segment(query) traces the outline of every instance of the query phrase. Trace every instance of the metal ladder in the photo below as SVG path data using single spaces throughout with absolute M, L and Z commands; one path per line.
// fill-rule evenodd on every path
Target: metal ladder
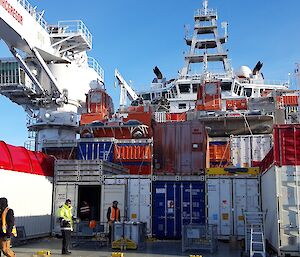
M 247 254 L 251 257 L 265 257 L 266 255 L 265 247 L 264 230 L 264 213 L 262 212 L 245 212 L 245 250 Z

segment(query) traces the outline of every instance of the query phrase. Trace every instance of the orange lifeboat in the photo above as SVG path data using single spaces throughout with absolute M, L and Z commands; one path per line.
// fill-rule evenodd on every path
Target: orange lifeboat
M 80 124 L 81 125 L 86 125 L 96 121 L 104 121 L 112 117 L 114 110 L 112 99 L 107 93 L 105 89 L 100 88 L 98 89 L 91 89 L 86 96 L 86 112 L 81 115 Z

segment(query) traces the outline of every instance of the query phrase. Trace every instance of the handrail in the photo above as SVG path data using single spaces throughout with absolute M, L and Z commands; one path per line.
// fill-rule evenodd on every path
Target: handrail
M 195 11 L 195 15 L 196 17 L 201 16 L 217 16 L 217 11 L 213 9 L 199 9 Z
M 88 57 L 88 67 L 94 69 L 103 81 L 104 81 L 104 71 L 103 69 L 96 60 L 92 57 Z
M 46 30 L 48 30 L 48 26 L 46 21 L 42 16 L 42 14 L 36 11 L 36 8 L 31 5 L 28 0 L 17 0 L 17 1 L 20 5 L 24 7 L 24 8 L 36 21 L 37 22 Z
M 57 25 L 58 30 L 49 30 L 50 35 L 51 34 L 66 33 L 80 33 L 87 41 L 91 48 L 92 44 L 92 35 L 85 24 L 80 20 L 69 20 L 67 21 L 59 21 Z

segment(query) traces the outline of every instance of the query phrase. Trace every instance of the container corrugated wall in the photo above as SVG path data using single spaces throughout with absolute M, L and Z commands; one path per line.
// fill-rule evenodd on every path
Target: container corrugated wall
M 205 181 L 155 181 L 152 185 L 153 214 L 152 219 L 152 232 L 154 237 L 160 239 L 181 239 L 181 231 L 182 225 L 191 224 L 205 224 Z
M 50 235 L 51 231 L 51 216 L 52 206 L 53 178 L 39 175 L 0 169 L 0 195 L 7 198 L 9 207 L 13 209 L 15 215 L 17 227 L 24 227 L 27 238 L 33 238 L 41 236 Z
M 279 125 L 274 127 L 274 156 L 276 164 L 281 165 L 300 165 L 300 125 Z
M 259 166 L 260 163 L 271 149 L 273 144 L 272 135 L 248 135 L 244 136 L 230 136 L 231 161 L 233 166 L 238 167 L 252 167 Z
M 113 162 L 114 154 L 114 146 L 113 142 L 79 142 L 77 150 L 77 159 L 80 160 L 103 160 L 111 162 Z
M 204 125 L 199 121 L 195 120 L 195 121 L 168 123 L 157 123 L 154 127 L 154 173 L 158 175 L 170 174 L 175 175 L 198 175 L 204 173 L 206 153 L 206 135 Z
M 114 155 L 114 161 L 115 163 L 128 169 L 130 174 L 135 175 L 148 175 L 152 174 L 152 152 L 153 154 L 152 145 L 152 140 L 120 140 L 115 144 Z

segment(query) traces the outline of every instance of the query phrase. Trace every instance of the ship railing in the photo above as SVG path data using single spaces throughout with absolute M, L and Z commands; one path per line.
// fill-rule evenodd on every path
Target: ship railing
M 52 34 L 64 33 L 65 34 L 81 34 L 85 39 L 90 47 L 92 46 L 92 35 L 85 24 L 80 20 L 71 20 L 69 21 L 59 21 L 57 25 L 57 29 L 56 30 L 52 28 L 53 29 L 49 29 L 49 33 Z
M 264 84 L 268 85 L 272 85 L 283 86 L 287 87 L 291 84 L 290 83 L 289 81 L 281 80 L 266 80 L 265 79 Z
M 46 30 L 48 30 L 47 22 L 46 21 L 42 16 L 43 16 L 43 12 L 38 12 L 36 11 L 36 7 L 34 7 L 30 4 L 28 0 L 17 0 L 17 1 L 32 17 Z
M 196 17 L 203 16 L 217 16 L 217 11 L 213 9 L 199 9 L 195 11 L 195 15 Z
M 102 80 L 103 82 L 104 80 L 104 71 L 103 69 L 96 60 L 92 57 L 88 57 L 88 67 L 94 69 L 98 75 L 99 75 Z

